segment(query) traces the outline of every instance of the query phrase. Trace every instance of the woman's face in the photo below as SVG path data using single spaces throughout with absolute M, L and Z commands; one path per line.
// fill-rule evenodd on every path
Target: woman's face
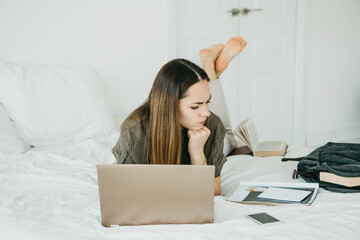
M 210 100 L 211 96 L 210 91 L 207 80 L 201 80 L 201 81 L 191 86 L 186 93 L 186 97 L 180 100 L 179 109 L 180 107 L 180 122 L 181 126 L 191 130 L 197 130 L 201 129 L 205 122 L 205 121 L 211 114 L 208 109 L 208 104 Z

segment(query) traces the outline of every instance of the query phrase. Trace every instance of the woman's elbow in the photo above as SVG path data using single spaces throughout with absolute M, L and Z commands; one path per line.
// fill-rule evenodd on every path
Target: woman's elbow
M 220 196 L 221 194 L 221 187 L 217 189 L 215 189 L 214 194 L 216 196 Z
M 220 176 L 216 178 L 215 177 L 214 186 L 214 194 L 215 196 L 219 196 L 221 193 L 221 178 Z

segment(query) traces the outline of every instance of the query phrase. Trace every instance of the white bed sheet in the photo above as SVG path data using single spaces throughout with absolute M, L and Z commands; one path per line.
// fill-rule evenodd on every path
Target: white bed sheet
M 240 180 L 265 181 L 291 181 L 302 182 L 302 179 L 292 180 L 291 175 L 296 166 L 297 162 L 280 162 L 281 157 L 260 158 L 243 155 L 229 157 L 222 171 L 222 196 L 215 197 L 215 218 L 213 224 L 193 225 L 163 225 L 102 227 L 100 217 L 96 164 L 114 163 L 115 159 L 111 153 L 111 149 L 117 140 L 119 134 L 115 133 L 106 137 L 86 140 L 75 144 L 69 143 L 49 148 L 36 148 L 20 155 L 0 155 L 0 233 L 1 239 L 122 239 L 235 239 L 344 239 L 349 240 L 360 239 L 360 194 L 343 194 L 330 192 L 321 189 L 312 206 L 272 206 L 245 205 L 226 201 L 225 198 L 230 196 L 238 186 Z M 259 212 L 267 212 L 283 222 L 267 226 L 260 226 L 243 216 Z M 296 146 L 289 146 L 287 157 L 297 157 L 307 155 L 312 149 Z

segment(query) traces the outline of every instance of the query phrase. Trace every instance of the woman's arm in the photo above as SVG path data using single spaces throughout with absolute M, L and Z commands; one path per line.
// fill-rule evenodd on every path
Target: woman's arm
M 219 176 L 215 178 L 214 181 L 214 194 L 215 196 L 219 196 L 221 193 L 221 176 Z M 200 165 L 207 165 L 206 160 L 207 159 L 205 159 L 203 164 Z M 195 165 L 199 165 L 197 164 L 192 164 Z
M 232 127 L 230 119 L 230 116 L 224 92 L 221 81 L 222 80 L 219 79 L 209 82 L 209 87 L 212 95 L 211 99 L 211 103 L 209 104 L 209 108 L 211 112 L 215 113 L 221 119 L 223 124 L 224 124 L 225 130 L 225 135 L 223 151 L 225 156 L 227 156 L 232 150 L 238 146 L 238 144 L 232 131 Z
M 126 128 L 122 128 L 119 138 L 116 144 L 113 148 L 112 151 L 115 157 L 118 164 L 144 164 L 148 163 L 146 158 L 147 152 L 146 143 L 144 139 L 138 139 L 142 137 L 141 132 L 132 129 L 133 132 Z
M 189 143 L 188 148 L 191 160 L 192 165 L 207 165 L 207 164 L 204 152 L 204 145 L 208 138 L 210 134 L 210 130 L 205 126 L 203 126 L 203 128 L 199 130 L 195 131 L 189 130 L 188 133 L 189 139 Z M 214 195 L 218 196 L 219 195 L 221 194 L 221 177 L 219 176 L 215 178 L 214 183 Z
M 214 183 L 215 183 L 214 186 L 214 194 L 215 196 L 219 196 L 221 193 L 221 176 L 217 177 L 216 176 Z
M 210 134 L 210 130 L 205 126 L 198 130 L 188 130 L 187 134 L 188 134 L 189 139 L 188 146 L 188 150 L 190 157 L 192 166 L 193 165 L 201 165 L 205 163 L 206 163 L 206 158 L 204 152 L 204 146 Z

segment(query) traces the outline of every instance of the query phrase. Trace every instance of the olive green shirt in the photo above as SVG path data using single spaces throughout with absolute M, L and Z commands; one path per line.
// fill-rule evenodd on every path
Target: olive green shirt
M 116 159 L 119 164 L 149 164 L 148 151 L 148 134 L 149 122 L 147 121 L 136 122 L 126 119 L 121 126 L 121 130 L 119 139 L 114 147 L 112 151 Z M 219 176 L 224 163 L 226 162 L 226 158 L 223 153 L 223 148 L 225 133 L 225 129 L 220 118 L 213 113 L 212 112 L 207 121 L 207 126 L 210 130 L 210 134 L 204 147 L 204 152 L 206 159 L 208 165 L 215 165 L 215 177 Z M 181 164 L 191 164 L 191 160 L 188 151 L 188 142 L 187 129 L 184 129 L 183 134 L 183 138 L 181 158 Z

